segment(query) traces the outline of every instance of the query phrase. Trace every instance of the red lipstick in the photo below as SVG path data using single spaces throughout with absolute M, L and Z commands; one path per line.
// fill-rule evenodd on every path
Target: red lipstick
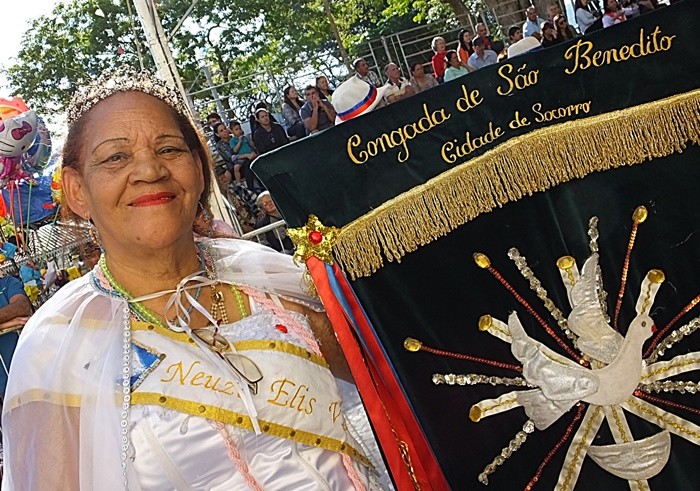
M 153 206 L 157 205 L 164 204 L 171 201 L 175 198 L 175 194 L 170 192 L 161 192 L 157 193 L 143 195 L 135 199 L 131 204 L 131 206 L 142 207 L 149 206 Z

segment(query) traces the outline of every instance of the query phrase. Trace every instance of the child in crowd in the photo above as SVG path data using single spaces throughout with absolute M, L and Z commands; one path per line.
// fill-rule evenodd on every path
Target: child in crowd
M 230 124 L 230 128 L 232 135 L 229 143 L 234 155 L 233 160 L 233 169 L 235 182 L 240 185 L 246 185 L 249 189 L 253 190 L 253 177 L 249 167 L 251 162 L 258 156 L 252 147 L 248 139 L 244 134 L 243 130 L 240 123 L 234 120 Z

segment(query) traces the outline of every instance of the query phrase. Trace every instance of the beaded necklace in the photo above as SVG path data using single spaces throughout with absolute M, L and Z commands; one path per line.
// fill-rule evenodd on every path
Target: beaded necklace
M 97 275 L 93 275 L 93 284 L 102 292 L 114 297 L 119 297 L 128 301 L 129 308 L 132 314 L 141 321 L 152 323 L 165 328 L 165 325 L 154 312 L 139 302 L 131 302 L 133 296 L 117 282 L 108 267 L 105 254 L 102 254 L 99 261 L 99 270 L 109 285 L 109 289 L 102 285 Z M 228 324 L 228 319 L 225 307 L 223 294 L 215 289 L 212 284 L 212 314 L 220 324 Z M 208 250 L 199 243 L 197 243 L 202 270 L 207 272 L 207 276 L 216 280 L 216 274 Z M 234 297 L 240 318 L 246 317 L 247 313 L 244 300 L 241 292 L 235 285 L 231 285 L 230 289 Z M 198 300 L 202 290 L 200 286 L 195 292 L 194 299 Z M 194 307 L 190 306 L 187 313 L 191 313 Z
M 164 323 L 160 320 L 156 314 L 139 302 L 128 301 L 134 297 L 125 290 L 116 280 L 108 267 L 106 260 L 106 254 L 101 254 L 99 261 L 99 265 L 100 269 L 112 290 L 108 290 L 101 285 L 97 278 L 94 278 L 94 283 L 100 291 L 108 294 L 126 299 L 131 310 L 136 317 L 143 321 L 155 324 L 161 327 L 165 327 Z M 207 269 L 206 268 L 204 251 L 199 244 L 197 244 L 198 252 L 198 257 L 203 270 Z M 201 287 L 195 291 L 194 299 L 197 300 L 201 293 Z M 188 313 L 192 312 L 193 306 L 189 306 Z

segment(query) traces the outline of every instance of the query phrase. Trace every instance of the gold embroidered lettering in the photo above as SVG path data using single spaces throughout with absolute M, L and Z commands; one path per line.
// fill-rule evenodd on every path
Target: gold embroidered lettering
M 211 382 L 213 378 L 212 376 L 209 376 L 207 381 L 205 382 L 204 387 L 211 390 L 216 391 L 217 391 L 217 386 L 220 381 L 221 381 L 221 377 L 218 377 L 215 379 L 213 384 L 211 384 Z
M 330 404 L 328 409 L 331 414 L 332 420 L 335 423 L 341 413 L 340 406 L 340 401 L 335 401 Z
M 566 74 L 570 75 L 580 70 L 585 70 L 591 67 L 597 67 L 626 61 L 632 58 L 639 58 L 648 56 L 656 53 L 670 50 L 676 35 L 662 35 L 660 27 L 656 26 L 651 34 L 646 35 L 643 27 L 639 32 L 639 40 L 630 44 L 623 45 L 618 48 L 613 48 L 591 52 L 595 48 L 591 41 L 578 40 L 577 43 L 568 48 L 564 55 L 565 59 L 574 61 L 572 65 L 564 70 Z
M 192 378 L 190 382 L 190 385 L 195 386 L 200 386 L 205 385 L 202 383 L 197 381 L 204 378 L 206 374 L 203 372 L 197 372 Z M 211 378 L 211 376 L 208 377 Z
M 532 109 L 535 114 L 535 121 L 541 123 L 569 117 L 580 114 L 588 114 L 590 110 L 591 101 L 585 101 L 585 102 L 543 111 L 541 102 L 533 104 Z
M 186 381 L 194 367 L 196 365 L 200 363 L 199 360 L 191 363 L 186 373 L 184 372 L 182 362 L 179 362 L 169 366 L 166 370 L 166 374 L 173 370 L 173 373 L 171 377 L 167 379 L 161 379 L 161 382 L 172 382 L 178 374 L 179 376 L 179 382 L 181 385 L 185 385 Z
M 518 68 L 515 76 L 511 78 L 509 75 L 513 72 L 513 66 L 509 64 L 504 64 L 498 71 L 499 76 L 507 82 L 507 86 L 504 87 L 500 86 L 497 89 L 497 93 L 502 96 L 510 95 L 515 90 L 523 90 L 530 86 L 534 85 L 538 83 L 538 78 L 539 70 L 531 70 L 524 73 L 520 73 L 527 67 L 527 63 Z
M 285 390 L 285 386 L 289 385 L 293 388 L 297 385 L 295 383 L 285 378 L 285 379 L 278 380 L 272 383 L 270 387 L 271 392 L 275 393 L 275 395 L 272 399 L 268 399 L 267 402 L 274 404 L 279 406 L 286 407 L 288 400 L 287 398 L 284 398 L 284 402 L 280 401 L 281 396 L 289 396 L 289 393 Z M 279 388 L 275 389 L 276 384 Z
M 235 386 L 233 382 L 229 381 L 227 381 L 221 390 L 217 390 L 217 393 L 218 392 L 229 395 L 234 395 L 234 388 Z
M 348 155 L 352 161 L 356 164 L 360 165 L 367 161 L 369 157 L 366 151 L 362 150 L 357 156 L 355 156 L 352 149 L 358 147 L 361 143 L 361 137 L 356 134 L 350 137 L 347 142 L 347 151 Z
M 469 91 L 465 85 L 461 85 L 463 96 L 457 99 L 456 108 L 461 112 L 466 112 L 480 105 L 483 100 L 480 96 L 479 91 L 476 89 Z
M 367 141 L 363 148 L 362 138 L 356 134 L 349 137 L 347 141 L 347 150 L 348 156 L 353 163 L 360 165 L 372 158 L 396 148 L 400 148 L 396 160 L 401 163 L 406 162 L 410 156 L 408 142 L 421 134 L 430 130 L 448 120 L 451 116 L 442 108 L 432 111 L 428 108 L 427 104 L 423 104 L 424 115 L 415 122 L 391 130 Z M 478 91 L 474 91 L 474 97 L 478 97 Z
M 484 135 L 472 136 L 469 131 L 465 133 L 465 141 L 460 145 L 457 139 L 452 142 L 447 142 L 442 146 L 441 153 L 443 160 L 449 163 L 454 163 L 457 159 L 466 157 L 476 150 L 488 144 L 492 143 L 497 139 L 503 136 L 504 132 L 502 128 L 493 126 L 493 122 L 489 122 L 489 129 Z

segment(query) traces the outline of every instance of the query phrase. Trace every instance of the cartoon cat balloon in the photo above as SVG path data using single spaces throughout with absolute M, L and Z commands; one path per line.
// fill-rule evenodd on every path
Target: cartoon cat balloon
M 36 114 L 33 110 L 28 110 L 10 118 L 0 121 L 0 186 L 6 185 L 9 181 L 23 178 L 29 176 L 21 169 L 21 156 L 32 146 L 37 132 L 38 124 L 38 118 Z

